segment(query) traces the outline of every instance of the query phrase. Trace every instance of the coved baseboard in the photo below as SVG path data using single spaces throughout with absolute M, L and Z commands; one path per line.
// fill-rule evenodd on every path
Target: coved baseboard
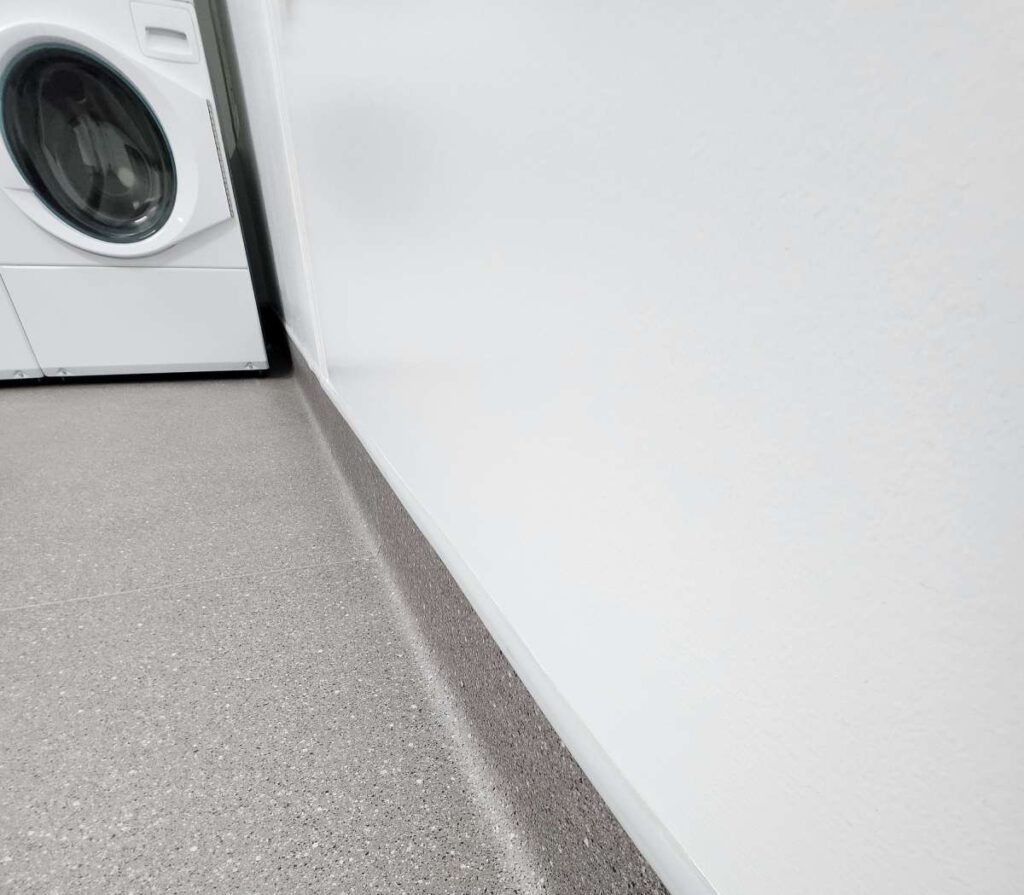
M 423 535 L 301 355 L 293 346 L 294 374 L 346 483 L 352 489 L 376 546 L 447 687 L 456 701 L 488 768 L 489 776 L 523 843 L 541 865 L 546 891 L 567 895 L 616 895 L 627 892 L 663 895 L 666 890 L 554 730 L 431 545 Z

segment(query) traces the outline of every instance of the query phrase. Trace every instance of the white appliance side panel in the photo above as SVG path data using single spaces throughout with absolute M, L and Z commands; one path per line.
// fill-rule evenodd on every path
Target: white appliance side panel
M 210 269 L 2 267 L 0 271 L 42 370 L 46 375 L 83 375 L 267 368 L 262 334 L 249 275 L 245 269 Z
M 0 281 L 0 379 L 39 378 L 42 374 L 17 315 L 2 281 Z

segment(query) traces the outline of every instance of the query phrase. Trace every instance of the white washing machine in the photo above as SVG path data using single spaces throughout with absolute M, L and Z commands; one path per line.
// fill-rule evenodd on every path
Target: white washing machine
M 0 0 L 0 347 L 0 377 L 266 369 L 267 359 L 196 15 L 191 0 Z

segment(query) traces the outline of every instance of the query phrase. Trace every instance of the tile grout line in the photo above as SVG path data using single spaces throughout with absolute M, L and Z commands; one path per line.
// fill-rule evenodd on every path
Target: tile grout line
M 181 588 L 220 582 L 244 579 L 253 577 L 319 569 L 327 569 L 370 561 L 375 561 L 375 556 L 368 556 L 307 565 L 258 570 L 229 575 L 204 578 L 180 580 L 163 584 L 146 585 L 134 588 L 35 603 L 28 603 L 10 607 L 0 607 L 0 614 L 57 606 L 80 602 L 133 595 L 172 588 Z

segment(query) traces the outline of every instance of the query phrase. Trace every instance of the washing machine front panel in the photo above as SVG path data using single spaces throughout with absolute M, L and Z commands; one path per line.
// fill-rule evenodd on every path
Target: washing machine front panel
M 29 341 L 0 274 L 0 380 L 38 378 L 43 375 Z
M 141 61 L 134 29 L 130 30 L 131 53 L 109 44 L 95 34 L 54 22 L 16 23 L 0 29 L 0 120 L 5 137 L 0 149 L 0 188 L 23 215 L 64 244 L 104 258 L 141 258 L 157 254 L 198 233 L 232 219 L 224 162 L 211 98 L 163 72 L 158 66 L 175 66 L 171 62 Z M 0 262 L 25 263 L 15 258 L 0 257 Z
M 266 369 L 267 363 L 260 323 L 247 269 L 167 269 L 155 267 L 119 267 L 57 268 L 0 266 L 0 273 L 42 373 L 49 376 L 111 375 L 133 373 Z
M 187 0 L 0 0 L 0 134 L 0 189 L 0 320 L 0 373 L 66 376 L 266 368 L 266 356 L 239 223 L 235 215 L 206 61 L 194 9 Z M 18 342 L 2 337 L 17 332 Z
M 54 214 L 89 236 L 115 243 L 137 242 L 158 232 L 172 214 L 176 193 L 175 165 L 168 142 L 150 107 L 124 78 L 101 60 L 67 45 L 40 46 L 26 52 L 12 64 L 5 76 L 2 101 L 2 127 L 6 145 L 25 180 Z

